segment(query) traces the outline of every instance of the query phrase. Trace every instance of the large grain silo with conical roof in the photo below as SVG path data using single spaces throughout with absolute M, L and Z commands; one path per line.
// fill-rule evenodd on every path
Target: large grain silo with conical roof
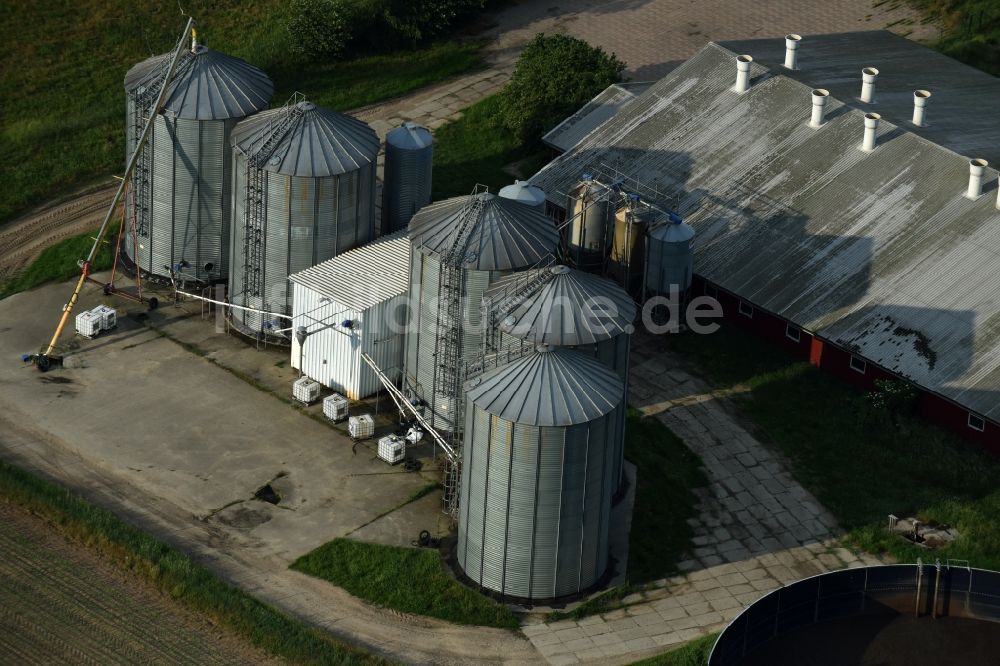
M 233 322 L 245 333 L 268 333 L 279 326 L 258 311 L 282 314 L 291 313 L 291 295 L 287 277 L 374 239 L 375 197 L 375 173 L 380 141 L 372 128 L 360 120 L 326 109 L 296 96 L 285 106 L 260 113 L 239 123 L 232 133 L 233 161 L 233 216 L 229 268 L 229 301 L 250 310 L 233 309 Z
M 230 226 L 231 162 L 230 133 L 238 121 L 268 107 L 274 85 L 264 72 L 242 60 L 193 42 L 181 57 L 150 136 L 143 149 L 130 182 L 130 195 L 126 202 L 129 219 L 136 226 L 136 242 L 124 243 L 127 258 L 144 273 L 166 277 L 174 273 L 183 279 L 211 282 L 226 279 Z M 146 60 L 132 67 L 125 76 L 127 156 L 131 154 L 157 96 L 173 54 L 167 53 Z
M 481 304 L 483 295 L 490 283 L 508 273 L 533 267 L 550 259 L 560 240 L 554 222 L 538 209 L 485 192 L 470 194 L 425 206 L 413 218 L 409 227 L 411 242 L 411 320 L 407 331 L 405 357 L 405 384 L 412 397 L 426 404 L 429 419 L 436 429 L 449 435 L 458 429 L 456 415 L 460 413 L 462 369 L 480 357 L 482 344 Z
M 622 404 L 614 419 L 616 435 L 613 441 L 615 452 L 614 476 L 616 490 L 620 486 L 624 453 L 625 405 L 628 376 L 630 343 L 638 306 L 624 289 L 609 279 L 563 265 L 550 267 L 529 270 L 501 278 L 488 289 L 484 296 L 485 336 L 484 355 L 498 353 L 516 357 L 509 350 L 533 349 L 541 344 L 574 349 L 594 358 L 617 373 L 623 383 Z
M 480 586 L 510 597 L 540 600 L 578 593 L 595 585 L 607 570 L 609 559 L 609 529 L 612 499 L 615 493 L 615 419 L 623 400 L 623 382 L 614 372 L 596 360 L 572 349 L 542 345 L 534 352 L 467 382 L 466 411 L 456 558 L 465 575 Z

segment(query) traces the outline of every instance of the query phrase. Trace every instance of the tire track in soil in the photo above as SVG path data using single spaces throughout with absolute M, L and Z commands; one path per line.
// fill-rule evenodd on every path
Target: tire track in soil
M 184 609 L 132 574 L 116 569 L 85 548 L 63 538 L 40 520 L 13 507 L 0 505 L 0 654 L 17 657 L 16 663 L 133 664 L 137 663 L 178 664 L 206 664 L 275 663 L 274 659 L 214 626 L 201 616 Z

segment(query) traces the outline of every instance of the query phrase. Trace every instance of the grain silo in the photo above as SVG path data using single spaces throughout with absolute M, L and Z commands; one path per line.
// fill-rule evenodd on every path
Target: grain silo
M 287 277 L 374 239 L 375 173 L 380 141 L 373 129 L 360 120 L 320 107 L 296 97 L 287 105 L 258 114 L 239 123 L 232 133 L 234 186 L 233 191 L 233 217 L 229 280 L 229 300 L 236 305 L 282 314 L 290 314 L 292 297 Z M 267 332 L 266 318 L 255 312 L 233 308 L 233 322 L 246 333 Z
M 414 398 L 426 403 L 432 425 L 447 435 L 458 429 L 455 416 L 460 407 L 463 367 L 480 356 L 482 344 L 481 307 L 482 296 L 490 283 L 507 273 L 532 267 L 556 250 L 560 239 L 554 223 L 537 208 L 484 192 L 450 199 L 426 206 L 413 217 L 409 229 L 412 245 L 410 274 L 412 315 L 406 338 L 405 367 L 406 388 Z
M 587 270 L 600 271 L 603 267 L 609 246 L 613 217 L 611 192 L 607 187 L 596 182 L 591 174 L 584 174 L 579 184 L 569 192 L 566 207 L 568 218 L 567 226 L 569 255 L 577 267 Z
M 546 201 L 546 197 L 543 190 L 525 181 L 516 180 L 513 184 L 505 186 L 499 190 L 499 196 L 505 198 L 515 200 L 533 207 L 537 207 L 543 210 Z
M 537 351 L 470 381 L 466 389 L 466 410 L 458 533 L 457 560 L 465 574 L 478 585 L 508 596 L 529 599 L 549 599 L 583 591 L 598 582 L 608 567 L 610 510 L 615 489 L 615 416 L 622 401 L 622 379 L 599 362 L 574 350 L 542 346 Z
M 695 235 L 695 230 L 674 213 L 670 213 L 665 224 L 649 229 L 647 243 L 646 272 L 646 294 L 655 294 L 668 295 L 673 287 L 682 295 L 691 287 L 693 272 L 693 254 L 691 242 Z
M 488 312 L 486 352 L 533 347 L 542 344 L 572 348 L 596 359 L 616 372 L 627 388 L 630 343 L 637 311 L 636 303 L 622 288 L 609 279 L 561 265 L 518 273 L 498 280 L 485 294 L 484 309 Z M 625 416 L 624 402 L 616 417 L 615 466 L 613 477 L 618 485 L 621 479 Z
M 431 202 L 433 149 L 433 140 L 430 131 L 412 122 L 407 122 L 387 133 L 386 140 L 381 234 L 385 234 L 406 228 L 415 213 Z
M 267 107 L 273 92 L 273 83 L 262 71 L 240 59 L 217 52 L 192 40 L 192 46 L 182 54 L 162 106 L 133 174 L 127 209 L 137 229 L 137 244 L 125 243 L 127 258 L 143 272 L 169 278 L 174 271 L 181 278 L 209 282 L 227 279 L 231 207 L 231 161 L 230 134 L 236 122 Z M 134 66 L 124 77 L 127 103 L 126 148 L 130 155 L 152 108 L 173 53 L 156 56 Z
M 657 212 L 642 202 L 638 194 L 629 194 L 615 213 L 609 264 L 609 273 L 630 292 L 639 286 L 643 274 L 644 246 L 647 230 L 657 218 Z

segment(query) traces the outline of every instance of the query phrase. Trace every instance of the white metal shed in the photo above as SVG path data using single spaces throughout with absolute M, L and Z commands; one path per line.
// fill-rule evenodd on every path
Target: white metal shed
M 304 325 L 308 334 L 301 348 L 293 335 L 291 366 L 354 401 L 376 393 L 380 387 L 378 378 L 361 357 L 361 353 L 368 353 L 389 377 L 398 379 L 402 372 L 404 332 L 408 318 L 407 301 L 410 242 L 404 231 L 335 257 L 289 277 L 293 287 L 293 330 Z

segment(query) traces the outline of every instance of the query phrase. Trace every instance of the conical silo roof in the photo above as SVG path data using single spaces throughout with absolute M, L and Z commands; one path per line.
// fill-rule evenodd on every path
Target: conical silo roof
M 226 119 L 246 117 L 268 107 L 274 88 L 273 83 L 263 71 L 241 59 L 218 52 L 203 45 L 197 45 L 193 51 L 185 50 L 182 54 L 161 112 L 167 116 L 198 120 Z M 125 76 L 125 90 L 130 92 L 140 87 L 159 86 L 160 79 L 173 54 L 168 53 L 152 57 L 132 67 Z
M 475 213 L 475 219 L 470 220 L 463 248 L 459 248 L 463 268 L 477 270 L 509 270 L 530 267 L 553 252 L 559 243 L 559 234 L 552 220 L 538 209 L 510 199 L 501 198 L 489 193 L 457 197 L 425 206 L 413 217 L 409 227 L 412 244 L 424 254 L 440 257 L 452 248 L 465 216 Z M 480 199 L 478 208 L 469 205 L 476 196 Z
M 579 352 L 565 348 L 542 345 L 532 353 L 470 381 L 467 387 L 467 400 L 481 409 L 506 421 L 533 426 L 568 426 L 593 421 L 614 410 L 623 399 L 624 387 L 622 380 L 611 370 L 596 360 Z
M 501 311 L 500 330 L 513 336 L 541 344 L 572 346 L 594 344 L 624 333 L 632 333 L 638 306 L 620 286 L 608 279 L 562 265 L 526 271 L 500 279 L 485 294 Z
M 687 224 L 682 222 L 671 222 L 654 228 L 648 233 L 653 240 L 671 243 L 683 242 L 691 240 L 695 234 L 694 228 Z
M 386 138 L 386 143 L 405 150 L 419 150 L 433 144 L 433 140 L 431 132 L 425 128 L 411 121 L 407 121 L 387 133 Z
M 352 117 L 303 101 L 294 105 L 262 112 L 239 123 L 232 133 L 233 146 L 245 152 L 253 152 L 266 144 L 269 137 L 284 132 L 270 150 L 261 166 L 266 170 L 290 176 L 309 177 L 334 176 L 353 171 L 376 161 L 380 144 L 376 132 L 365 123 Z M 291 123 L 287 128 L 280 122 L 282 115 L 294 113 Z

